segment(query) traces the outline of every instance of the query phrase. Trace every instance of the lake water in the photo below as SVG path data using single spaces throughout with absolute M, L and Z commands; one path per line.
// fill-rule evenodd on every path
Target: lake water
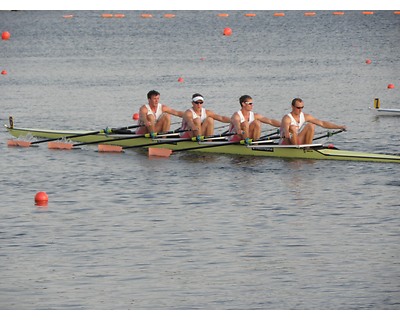
M 400 165 L 393 164 L 323 161 L 307 161 L 177 153 L 169 158 L 151 159 L 137 150 L 128 150 L 122 154 L 98 154 L 92 146 L 72 151 L 50 150 L 43 144 L 36 148 L 7 148 L 8 133 L 3 128 L 0 133 L 1 206 L 0 211 L 0 309 L 7 309 L 302 309 L 400 309 Z M 245 17 L 243 11 L 230 11 L 227 18 L 217 17 L 218 11 L 152 11 L 153 18 L 143 19 L 140 11 L 111 12 L 125 14 L 124 18 L 102 18 L 103 11 L 2 11 L 0 15 L 0 31 L 10 31 L 11 39 L 0 43 L 1 67 L 9 74 L 1 76 L 1 123 L 7 123 L 9 114 L 14 116 L 16 126 L 58 129 L 99 129 L 133 124 L 132 116 L 146 100 L 147 91 L 155 89 L 161 92 L 161 102 L 180 110 L 188 109 L 192 93 L 201 92 L 206 98 L 205 107 L 229 116 L 239 108 L 238 98 L 245 93 L 254 97 L 254 111 L 279 120 L 289 110 L 291 99 L 300 96 L 305 102 L 305 110 L 318 118 L 347 125 L 349 131 L 331 138 L 335 145 L 344 149 L 372 152 L 400 153 L 399 117 L 375 117 L 369 109 L 378 97 L 383 108 L 399 108 L 400 67 L 400 16 L 388 10 L 365 16 L 359 11 L 348 11 L 339 16 L 323 10 L 308 18 L 302 11 L 288 11 L 284 17 L 274 17 L 272 11 L 257 11 L 256 17 Z M 34 195 L 45 190 L 49 196 L 48 207 L 34 206 Z M 221 35 L 226 26 L 234 31 L 230 37 Z M 166 13 L 176 14 L 174 19 L 163 18 Z M 395 89 L 386 89 L 393 82 Z

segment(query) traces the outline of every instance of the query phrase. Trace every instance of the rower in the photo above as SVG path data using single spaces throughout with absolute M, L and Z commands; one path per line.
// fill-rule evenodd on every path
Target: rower
M 292 111 L 284 116 L 282 119 L 282 124 L 280 130 L 281 139 L 280 140 L 280 144 L 290 145 L 294 145 L 311 144 L 314 137 L 315 125 L 321 126 L 321 127 L 329 129 L 340 129 L 346 132 L 346 126 L 342 125 L 338 125 L 327 121 L 320 120 L 316 118 L 309 114 L 303 113 L 304 104 L 303 100 L 299 98 L 292 99 Z
M 251 96 L 247 95 L 244 95 L 239 98 L 239 102 L 241 106 L 241 110 L 234 113 L 231 118 L 229 132 L 232 133 L 237 133 L 229 139 L 232 141 L 236 141 L 245 140 L 247 145 L 252 140 L 256 140 L 260 138 L 261 134 L 261 123 L 268 124 L 275 127 L 280 127 L 281 123 L 280 121 L 266 117 L 258 113 L 255 113 L 252 111 L 253 107 L 253 100 Z
M 214 120 L 216 120 L 225 123 L 229 123 L 231 118 L 217 114 L 214 112 L 203 107 L 204 101 L 204 97 L 198 93 L 193 94 L 191 99 L 192 107 L 186 110 L 183 114 L 182 124 L 180 130 L 185 132 L 181 133 L 181 137 L 188 138 L 193 137 L 197 137 L 197 140 L 201 140 L 201 136 L 209 136 L 214 135 Z
M 159 103 L 160 97 L 160 93 L 155 90 L 150 90 L 147 95 L 148 100 L 148 104 L 142 105 L 139 110 L 139 122 L 138 124 L 142 126 L 135 132 L 138 134 L 142 134 L 149 133 L 155 136 L 157 132 L 166 132 L 170 130 L 171 120 L 169 115 L 173 115 L 178 117 L 182 117 L 183 113 L 182 111 L 178 111 L 169 107 L 166 105 Z

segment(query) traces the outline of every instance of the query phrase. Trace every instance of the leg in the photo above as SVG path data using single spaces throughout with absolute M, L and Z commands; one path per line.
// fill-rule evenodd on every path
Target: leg
M 156 123 L 155 126 L 155 131 L 158 132 L 166 132 L 170 130 L 171 119 L 170 114 L 164 113 Z
M 254 120 L 249 126 L 249 138 L 256 140 L 260 138 L 261 134 L 261 122 L 258 120 Z
M 140 127 L 136 130 L 136 134 L 144 134 L 149 133 L 149 131 L 147 127 L 146 126 L 142 126 Z M 149 123 L 153 123 L 155 122 L 155 118 L 152 114 L 146 116 L 146 121 Z
M 202 128 L 202 134 L 205 136 L 210 136 L 214 134 L 214 119 L 210 117 L 207 117 L 204 121 L 201 126 Z
M 308 123 L 298 135 L 299 144 L 312 144 L 312 143 L 314 136 L 315 129 L 315 125 L 311 123 Z

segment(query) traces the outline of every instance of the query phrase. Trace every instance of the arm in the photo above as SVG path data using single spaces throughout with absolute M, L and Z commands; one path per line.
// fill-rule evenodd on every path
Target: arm
M 242 126 L 241 122 L 240 121 L 240 116 L 236 113 L 234 113 L 231 118 L 230 122 L 232 125 L 234 130 L 238 136 L 241 136 L 241 139 L 244 139 L 248 137 L 248 126 Z
M 179 111 L 171 108 L 165 105 L 163 105 L 162 108 L 163 112 L 171 114 L 175 116 L 180 117 L 182 118 L 184 114 L 184 112 L 183 111 Z
M 309 114 L 305 114 L 305 120 L 314 124 L 322 127 L 328 129 L 341 129 L 345 131 L 347 130 L 346 126 L 342 125 L 338 125 L 331 122 L 320 120 L 316 118 L 315 118 Z
M 144 105 L 140 107 L 139 112 L 139 123 L 144 125 L 147 129 L 148 132 L 154 132 L 155 118 L 152 114 L 148 115 L 148 110 L 145 105 Z
M 281 126 L 281 122 L 277 120 L 268 118 L 263 116 L 259 114 L 255 114 L 255 119 L 261 121 L 263 123 L 268 124 L 275 127 L 279 127 Z
M 290 126 L 290 118 L 286 115 L 282 118 L 281 127 L 281 137 L 284 138 L 289 138 L 290 136 L 289 128 Z
M 206 112 L 207 116 L 212 118 L 218 121 L 225 123 L 230 123 L 231 121 L 232 120 L 228 117 L 219 115 L 210 110 L 206 110 Z
M 182 119 L 183 117 L 183 121 L 185 121 L 189 129 L 191 129 L 193 133 L 193 136 L 199 135 L 201 131 L 200 132 L 200 128 L 196 124 L 193 119 L 193 115 L 191 111 L 190 110 L 186 110 L 183 114 Z

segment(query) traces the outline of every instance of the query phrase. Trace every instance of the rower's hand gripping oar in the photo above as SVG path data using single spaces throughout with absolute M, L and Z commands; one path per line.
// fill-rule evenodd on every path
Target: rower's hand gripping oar
M 140 127 L 142 125 L 132 125 L 134 126 L 130 126 L 118 128 L 113 128 L 111 129 L 107 128 L 102 130 L 87 132 L 80 134 L 69 135 L 61 137 L 45 139 L 37 141 L 32 142 L 19 140 L 8 140 L 7 146 L 11 146 L 30 147 L 30 146 L 42 143 L 55 141 L 63 138 L 66 139 L 70 139 L 87 136 L 90 135 L 95 135 L 101 133 L 105 133 L 107 134 L 112 133 L 115 131 L 126 130 L 128 129 Z

